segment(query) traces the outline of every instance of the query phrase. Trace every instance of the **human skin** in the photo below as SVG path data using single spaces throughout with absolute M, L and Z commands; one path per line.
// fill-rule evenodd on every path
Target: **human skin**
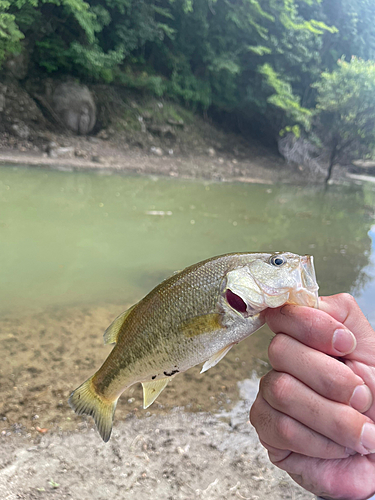
M 352 296 L 344 294 L 320 298 L 319 309 L 290 305 L 267 310 L 266 320 L 271 330 L 277 334 L 269 345 L 269 360 L 273 369 L 261 379 L 259 392 L 250 412 L 250 420 L 256 429 L 262 444 L 267 450 L 271 462 L 288 473 L 302 487 L 323 498 L 346 500 L 365 500 L 375 492 L 375 333 Z

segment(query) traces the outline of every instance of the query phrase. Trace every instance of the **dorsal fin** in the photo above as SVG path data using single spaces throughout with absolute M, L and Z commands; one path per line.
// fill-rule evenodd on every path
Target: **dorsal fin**
M 117 342 L 117 338 L 120 330 L 125 320 L 130 313 L 132 311 L 136 304 L 124 312 L 119 315 L 111 324 L 106 330 L 103 336 L 104 340 L 104 344 L 113 344 Z
M 145 409 L 149 407 L 163 390 L 166 386 L 172 377 L 168 377 L 170 378 L 165 378 L 154 381 L 142 382 L 143 390 L 143 408 Z

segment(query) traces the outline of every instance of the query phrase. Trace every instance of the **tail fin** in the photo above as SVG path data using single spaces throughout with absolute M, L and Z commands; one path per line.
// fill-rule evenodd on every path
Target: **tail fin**
M 111 434 L 113 422 L 113 418 L 117 402 L 117 400 L 113 401 L 110 401 L 103 398 L 96 392 L 92 382 L 92 377 L 91 377 L 74 391 L 71 394 L 68 401 L 72 409 L 79 415 L 86 414 L 93 417 L 98 431 L 105 443 L 109 440 Z

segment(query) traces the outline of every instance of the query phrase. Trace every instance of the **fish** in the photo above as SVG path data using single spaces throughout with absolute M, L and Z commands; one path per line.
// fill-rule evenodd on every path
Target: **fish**
M 115 344 L 109 355 L 97 372 L 76 389 L 69 397 L 69 405 L 79 415 L 87 414 L 93 417 L 98 431 L 105 443 L 110 438 L 117 401 L 124 390 L 136 383 L 143 383 L 143 407 L 148 408 L 176 375 L 204 362 L 201 373 L 216 365 L 233 347 L 264 325 L 266 308 L 278 308 L 285 304 L 297 304 L 318 308 L 318 289 L 312 256 L 302 256 L 288 252 L 271 253 L 232 253 L 214 257 L 192 265 L 164 280 L 142 299 L 117 317 L 104 333 L 104 344 Z

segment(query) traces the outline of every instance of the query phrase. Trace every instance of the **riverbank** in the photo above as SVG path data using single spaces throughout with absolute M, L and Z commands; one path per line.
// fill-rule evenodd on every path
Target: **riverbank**
M 189 153 L 177 154 L 171 149 L 166 150 L 158 146 L 151 147 L 148 153 L 140 148 L 121 146 L 116 141 L 104 140 L 95 137 L 89 138 L 54 136 L 52 141 L 47 142 L 56 144 L 53 155 L 37 148 L 19 146 L 14 148 L 4 147 L 0 149 L 0 163 L 7 164 L 19 164 L 67 170 L 92 170 L 110 173 L 115 172 L 158 175 L 186 178 L 192 178 L 222 181 L 256 182 L 265 183 L 291 182 L 300 178 L 297 170 L 286 166 L 282 159 L 259 145 L 249 145 L 236 154 L 232 152 L 218 151 L 211 147 L 207 147 L 205 151 L 192 149 Z
M 189 154 L 175 154 L 173 150 L 164 150 L 159 147 L 151 147 L 149 152 L 145 152 L 142 148 L 122 146 L 113 141 L 102 140 L 95 137 L 86 138 L 58 136 L 59 143 L 51 140 L 43 149 L 29 143 L 28 148 L 17 142 L 14 148 L 0 146 L 0 164 L 11 165 L 26 165 L 66 171 L 95 171 L 110 175 L 116 173 L 146 175 L 159 175 L 177 178 L 249 183 L 276 184 L 296 184 L 323 183 L 324 176 L 315 174 L 298 165 L 289 165 L 278 155 L 258 143 L 250 143 L 237 154 L 216 150 L 209 146 L 205 151 L 192 149 Z M 374 181 L 375 169 L 372 165 L 355 165 L 348 167 L 337 166 L 334 170 L 331 182 L 336 183 L 346 180 L 350 182 Z M 54 155 L 47 153 L 49 143 L 56 144 Z
M 219 127 L 211 121 L 191 112 L 174 102 L 141 96 L 131 92 L 127 99 L 110 112 L 107 125 L 88 136 L 78 136 L 68 131 L 59 131 L 55 124 L 47 125 L 47 121 L 30 96 L 17 87 L 14 91 L 13 103 L 22 97 L 35 124 L 27 122 L 24 126 L 25 130 L 19 124 L 10 131 L 0 131 L 0 162 L 4 164 L 19 164 L 71 170 L 88 170 L 159 175 L 186 178 L 199 178 L 207 180 L 274 183 L 303 182 L 304 172 L 297 167 L 288 165 L 277 152 L 276 145 L 274 150 L 252 139 Z M 24 123 L 26 118 L 18 108 L 14 107 L 10 110 L 19 123 Z
M 121 173 L 159 175 L 175 177 L 223 181 L 231 181 L 265 183 L 286 182 L 290 177 L 283 167 L 278 169 L 274 165 L 281 167 L 281 160 L 277 158 L 258 157 L 250 160 L 240 160 L 225 158 L 221 156 L 213 158 L 201 155 L 192 155 L 187 157 L 156 156 L 143 153 L 135 150 L 124 153 L 112 147 L 99 145 L 91 150 L 87 159 L 67 156 L 54 158 L 38 153 L 7 150 L 0 151 L 0 163 L 7 164 L 19 164 L 71 171 L 77 171 L 92 170 L 110 174 L 114 172 Z
M 323 183 L 326 175 L 324 167 L 317 169 L 307 165 L 288 164 L 278 152 L 276 143 L 267 146 L 251 137 L 236 133 L 230 127 L 222 128 L 208 118 L 194 113 L 175 102 L 129 91 L 124 97 L 111 89 L 94 86 L 92 90 L 96 98 L 98 107 L 102 109 L 100 122 L 89 136 L 79 136 L 55 123 L 36 99 L 21 87 L 13 82 L 6 95 L 8 125 L 0 128 L 0 164 L 18 164 L 73 171 L 92 170 L 107 173 L 119 172 L 222 181 L 232 181 L 252 183 L 294 184 Z M 340 181 L 345 178 L 348 168 L 335 167 L 332 181 Z M 351 167 L 350 171 L 355 174 L 373 174 L 368 166 L 364 164 Z

